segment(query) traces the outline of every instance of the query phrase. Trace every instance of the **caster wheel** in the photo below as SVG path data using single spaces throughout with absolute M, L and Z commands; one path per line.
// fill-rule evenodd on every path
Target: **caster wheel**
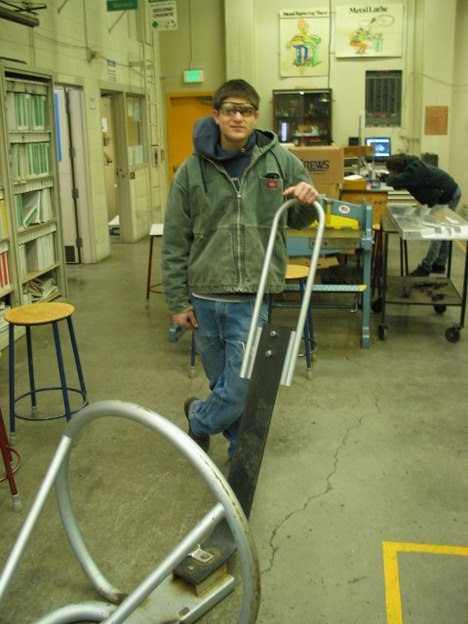
M 382 306 L 382 301 L 380 297 L 372 302 L 371 307 L 373 312 L 377 313 L 381 312 Z
M 388 329 L 386 325 L 380 324 L 378 328 L 378 335 L 380 340 L 386 340 L 388 335 Z
M 437 304 L 433 306 L 436 313 L 442 315 L 440 314 L 444 314 L 447 308 L 447 306 L 439 304 Z
M 459 341 L 460 337 L 460 330 L 459 328 L 454 326 L 447 329 L 445 333 L 446 339 L 450 342 L 455 343 Z

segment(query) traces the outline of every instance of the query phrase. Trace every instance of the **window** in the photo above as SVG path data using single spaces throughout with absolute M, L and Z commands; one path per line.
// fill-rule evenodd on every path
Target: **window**
M 402 73 L 399 69 L 392 71 L 366 71 L 366 126 L 401 126 L 401 107 Z
M 127 96 L 127 132 L 129 165 L 136 165 L 144 163 L 143 137 L 143 98 L 134 96 Z

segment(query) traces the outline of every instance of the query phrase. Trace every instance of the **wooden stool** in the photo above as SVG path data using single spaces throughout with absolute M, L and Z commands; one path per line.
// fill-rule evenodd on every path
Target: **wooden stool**
M 88 399 L 71 317 L 75 309 L 73 305 L 61 302 L 40 302 L 12 308 L 3 316 L 9 324 L 9 386 L 10 408 L 10 427 L 11 437 L 15 432 L 15 417 L 26 420 L 50 420 L 65 417 L 68 421 L 74 413 L 78 411 L 88 404 Z M 37 388 L 35 382 L 31 334 L 31 327 L 46 324 L 52 324 L 61 385 Z M 26 334 L 29 380 L 30 391 L 15 397 L 15 380 L 14 357 L 15 344 L 14 335 L 14 326 L 25 326 Z M 68 387 L 66 381 L 58 323 L 66 319 L 77 371 L 80 389 Z M 62 393 L 65 413 L 57 416 L 39 416 L 36 393 L 60 389 Z M 17 414 L 15 410 L 15 403 L 26 396 L 31 396 L 31 416 Z M 83 399 L 83 404 L 75 410 L 70 410 L 69 392 L 79 393 Z
M 21 511 L 22 507 L 13 473 L 19 468 L 20 462 L 20 456 L 17 450 L 9 446 L 2 412 L 0 408 L 0 449 L 6 473 L 4 478 L 0 480 L 8 480 L 12 498 L 14 510 L 17 511 Z M 16 467 L 13 467 L 13 454 L 17 459 Z

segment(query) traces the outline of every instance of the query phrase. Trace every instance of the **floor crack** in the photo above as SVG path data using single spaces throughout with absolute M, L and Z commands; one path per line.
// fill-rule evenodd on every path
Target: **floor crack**
M 364 417 L 362 415 L 355 423 L 349 426 L 345 432 L 343 437 L 333 456 L 333 464 L 332 469 L 326 477 L 324 488 L 319 492 L 309 497 L 301 507 L 290 512 L 282 519 L 274 529 L 269 540 L 269 544 L 271 551 L 270 560 L 268 566 L 261 571 L 262 574 L 268 573 L 272 569 L 276 555 L 279 548 L 274 545 L 275 538 L 282 527 L 294 516 L 304 511 L 310 504 L 310 503 L 323 496 L 333 489 L 332 480 L 338 469 L 339 455 L 342 450 L 346 445 L 352 430 L 361 427 Z

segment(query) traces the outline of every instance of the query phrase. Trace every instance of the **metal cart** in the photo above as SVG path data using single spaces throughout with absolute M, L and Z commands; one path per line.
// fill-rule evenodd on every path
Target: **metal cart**
M 388 213 L 381 218 L 382 250 L 377 282 L 380 296 L 372 303 L 373 312 L 381 312 L 381 319 L 378 329 L 378 335 L 381 340 L 386 340 L 388 336 L 388 328 L 386 310 L 387 304 L 420 305 L 432 306 L 436 314 L 443 314 L 448 307 L 460 307 L 460 321 L 447 328 L 445 335 L 448 341 L 455 343 L 459 341 L 465 318 L 468 274 L 468 223 L 446 207 L 437 207 L 436 210 L 421 206 L 389 206 Z M 412 277 L 408 275 L 388 276 L 388 236 L 396 231 L 405 245 L 410 240 L 448 240 L 450 244 L 447 272 L 445 276 Z M 461 293 L 451 280 L 452 262 L 452 245 L 455 240 L 466 241 L 464 270 Z

